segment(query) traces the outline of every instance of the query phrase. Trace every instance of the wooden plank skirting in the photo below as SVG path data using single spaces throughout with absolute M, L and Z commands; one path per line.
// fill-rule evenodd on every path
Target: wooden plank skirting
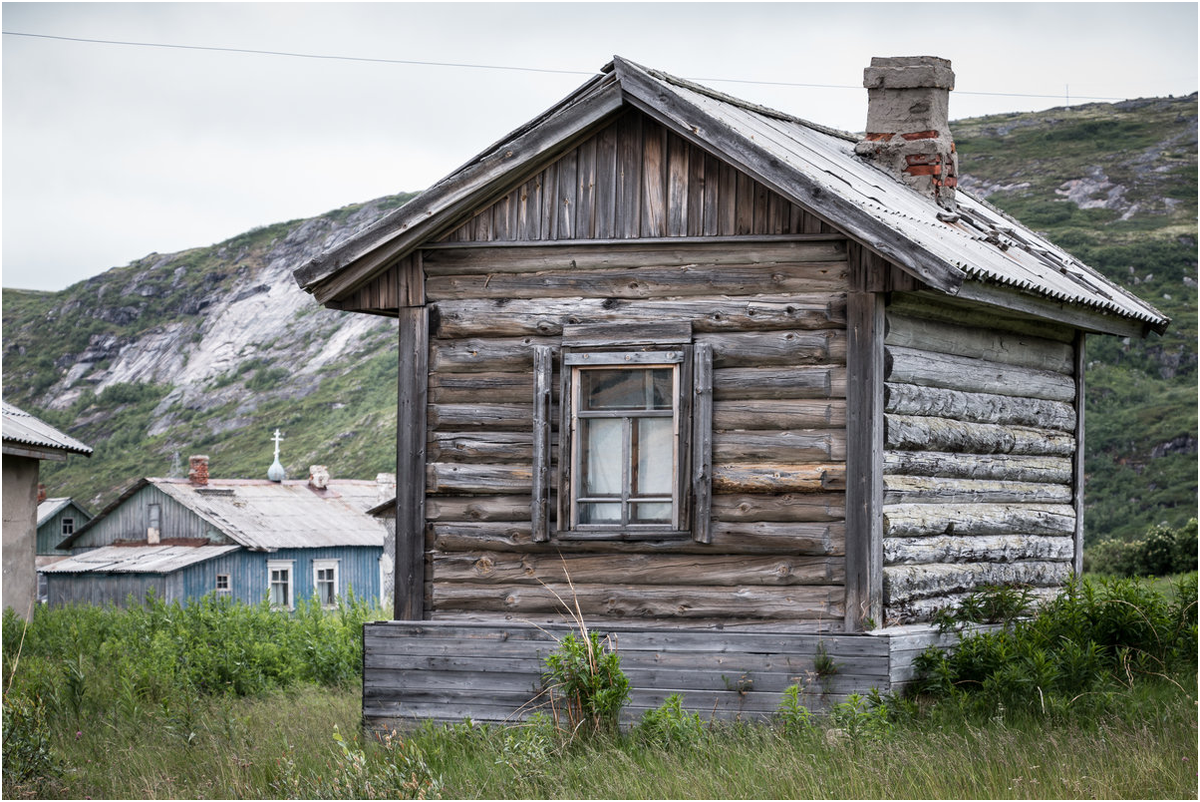
M 813 711 L 827 709 L 854 692 L 900 692 L 913 678 L 912 660 L 929 645 L 951 646 L 958 638 L 926 625 L 895 627 L 867 633 L 828 633 L 784 631 L 777 629 L 684 629 L 631 625 L 599 625 L 593 629 L 616 642 L 622 668 L 631 683 L 631 698 L 623 713 L 626 725 L 638 720 L 645 711 L 659 707 L 671 693 L 682 694 L 684 706 L 706 718 L 765 720 L 776 710 L 785 688 L 797 683 L 807 690 L 804 703 Z M 542 689 L 543 659 L 572 628 L 567 625 L 452 621 L 384 621 L 364 625 L 363 721 L 371 729 L 404 728 L 419 720 L 516 722 L 548 707 L 549 699 Z M 837 672 L 818 677 L 813 660 L 821 646 L 837 667 Z

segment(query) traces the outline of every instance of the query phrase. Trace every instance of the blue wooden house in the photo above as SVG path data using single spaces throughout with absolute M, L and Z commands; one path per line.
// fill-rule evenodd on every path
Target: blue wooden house
M 37 512 L 36 554 L 40 557 L 66 556 L 71 553 L 67 550 L 57 548 L 59 543 L 73 534 L 94 517 L 87 509 L 70 497 L 39 499 Z
M 374 600 L 380 598 L 384 525 L 365 513 L 378 503 L 380 490 L 374 481 L 332 479 L 316 466 L 309 480 L 208 479 L 206 458 L 193 458 L 189 479 L 142 478 L 103 511 L 58 545 L 73 555 L 44 569 L 49 605 L 125 603 L 131 595 L 140 600 L 151 588 L 160 599 L 185 602 L 213 593 L 255 605 L 266 598 L 278 609 L 294 609 L 297 599 L 315 597 L 326 607 L 349 595 Z

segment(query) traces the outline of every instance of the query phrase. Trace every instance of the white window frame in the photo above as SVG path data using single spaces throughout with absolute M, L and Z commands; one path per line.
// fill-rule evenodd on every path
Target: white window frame
M 267 592 L 270 606 L 275 609 L 281 609 L 294 610 L 295 604 L 295 583 L 294 560 L 267 560 Z M 287 571 L 286 590 L 286 606 L 275 604 L 273 590 L 276 584 L 273 575 L 276 571 Z
M 314 592 L 323 608 L 332 608 L 337 606 L 338 600 L 341 596 L 340 587 L 340 559 L 322 559 L 313 561 L 313 584 Z M 324 570 L 333 570 L 333 599 L 328 603 L 322 598 L 320 572 Z
M 60 529 L 62 536 L 68 536 L 73 534 L 75 530 L 75 518 L 72 516 L 66 516 L 61 518 Z
M 232 595 L 232 588 L 231 575 L 228 573 L 219 573 L 215 575 L 214 590 L 217 596 L 228 596 Z M 221 587 L 223 578 L 225 582 L 225 588 Z

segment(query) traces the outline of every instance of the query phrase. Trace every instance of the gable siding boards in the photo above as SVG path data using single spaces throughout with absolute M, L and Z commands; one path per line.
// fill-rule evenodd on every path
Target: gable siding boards
M 195 538 L 223 544 L 231 542 L 209 523 L 153 485 L 146 485 L 124 503 L 111 510 L 105 517 L 99 520 L 71 546 L 73 552 L 110 545 L 117 540 L 129 540 L 146 541 L 149 522 L 149 507 L 152 503 L 161 505 L 160 531 L 163 538 Z
M 74 522 L 74 531 L 77 531 L 90 520 L 89 516 L 73 503 L 70 503 L 45 522 L 38 526 L 36 551 L 37 555 L 68 555 L 70 550 L 57 550 L 58 544 L 62 542 L 67 535 L 62 534 L 62 522 L 64 518 L 71 518 Z
M 898 293 L 888 307 L 885 346 L 884 563 L 885 620 L 889 624 L 928 619 L 934 609 L 951 604 L 982 585 L 1015 582 L 1029 585 L 1053 594 L 1074 567 L 1076 512 L 1074 505 L 1076 434 L 1075 348 L 1071 329 L 996 316 L 986 317 L 969 308 Z
M 515 614 L 553 620 L 561 608 L 550 589 L 564 599 L 577 598 L 585 615 L 612 619 L 821 621 L 836 629 L 843 614 L 846 351 L 845 322 L 846 246 L 838 239 L 811 242 L 681 243 L 677 245 L 576 243 L 570 246 L 440 248 L 423 252 L 431 314 L 426 501 L 431 618 Z M 534 540 L 532 531 L 534 355 L 538 345 L 557 351 L 564 324 L 617 322 L 689 322 L 696 342 L 713 350 L 713 543 Z M 560 378 L 552 378 L 551 440 L 557 439 Z M 557 493 L 557 449 L 551 449 L 551 491 Z

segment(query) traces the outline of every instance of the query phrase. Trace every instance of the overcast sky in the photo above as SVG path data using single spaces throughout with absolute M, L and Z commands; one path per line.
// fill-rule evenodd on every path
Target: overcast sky
M 3 287 L 55 290 L 153 252 L 166 253 L 214 243 L 261 225 L 308 216 L 394 192 L 423 189 L 504 134 L 559 100 L 615 54 L 817 122 L 856 132 L 866 123 L 862 71 L 872 55 L 935 55 L 951 59 L 957 76 L 950 117 L 1043 109 L 1098 98 L 1185 95 L 1197 89 L 1197 5 L 1193 3 L 949 3 L 662 3 L 307 4 L 3 3 Z M 14 33 L 199 47 L 281 51 L 300 54 L 577 71 L 581 74 L 400 64 L 94 43 L 18 36 Z M 717 79 L 831 85 L 827 87 L 772 86 Z

